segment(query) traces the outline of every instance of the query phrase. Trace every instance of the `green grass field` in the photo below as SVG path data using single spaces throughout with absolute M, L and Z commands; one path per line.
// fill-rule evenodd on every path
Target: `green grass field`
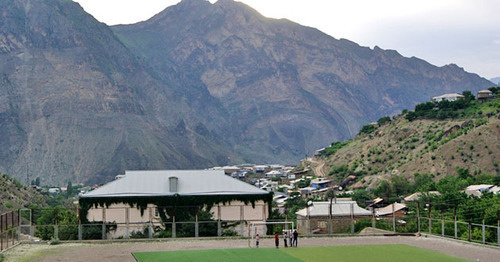
M 467 260 L 443 254 L 438 252 L 406 245 L 354 245 L 352 246 L 330 246 L 314 247 L 282 248 L 278 249 L 272 248 L 262 248 L 201 250 L 197 250 L 154 252 L 138 252 L 133 254 L 137 261 L 142 262 L 169 261 L 186 262 L 215 261 L 220 262 L 255 261 L 260 262 L 271 261 L 275 262 L 324 261 L 340 261 L 344 262 L 355 261 L 381 261 L 385 262 L 390 261 L 434 261 L 438 262 L 459 261 L 467 261 Z

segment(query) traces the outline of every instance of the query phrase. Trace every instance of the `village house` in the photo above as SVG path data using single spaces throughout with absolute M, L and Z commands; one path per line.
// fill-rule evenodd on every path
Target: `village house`
M 493 99 L 493 92 L 489 90 L 480 90 L 477 95 L 477 100 L 480 104 L 481 103 L 488 100 Z
M 146 222 L 161 226 L 162 219 L 157 209 L 168 205 L 171 212 L 166 216 L 175 223 L 175 209 L 184 208 L 196 209 L 206 207 L 210 208 L 210 212 L 214 221 L 265 221 L 269 214 L 269 210 L 272 199 L 270 193 L 224 174 L 224 170 L 169 170 L 147 171 L 127 171 L 123 177 L 108 183 L 94 190 L 80 196 L 79 201 L 82 216 L 89 221 L 94 221 L 114 223 L 118 225 L 117 233 L 129 232 L 133 226 L 142 229 Z
M 311 187 L 315 188 L 319 190 L 320 189 L 329 188 L 331 186 L 332 182 L 333 181 L 323 178 L 316 178 L 318 179 L 313 179 L 311 182 Z
M 329 220 L 331 220 L 332 226 L 332 232 L 342 232 L 345 228 L 349 227 L 352 221 L 355 222 L 362 218 L 369 218 L 373 215 L 371 211 L 362 208 L 357 205 L 357 203 L 349 198 L 337 198 L 336 201 L 328 202 L 311 202 L 309 206 L 296 212 L 297 218 L 297 229 L 300 234 L 322 234 L 329 233 Z
M 490 192 L 494 194 L 496 194 L 500 191 L 500 187 L 497 186 L 484 184 L 479 184 L 481 185 L 471 185 L 467 187 L 464 191 L 467 195 L 481 196 L 482 194 L 486 192 Z
M 439 191 L 430 191 L 425 193 L 419 192 L 414 193 L 404 198 L 404 202 L 408 202 L 415 201 L 419 200 L 421 197 L 426 195 L 430 196 L 435 195 L 435 196 L 439 196 L 441 195 Z
M 442 101 L 446 100 L 450 102 L 456 101 L 457 100 L 461 98 L 464 98 L 464 96 L 456 93 L 451 93 L 453 94 L 446 94 L 438 96 L 432 97 L 432 101 L 436 103 L 438 103 Z
M 375 215 L 378 217 L 390 217 L 390 218 L 394 217 L 398 219 L 402 219 L 405 215 L 405 210 L 406 212 L 407 208 L 406 204 L 402 203 L 393 203 L 381 208 L 376 208 L 375 211 Z

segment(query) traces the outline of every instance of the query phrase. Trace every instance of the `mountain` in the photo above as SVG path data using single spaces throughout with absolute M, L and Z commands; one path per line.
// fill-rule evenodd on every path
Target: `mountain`
M 497 77 L 490 79 L 491 82 L 495 84 L 500 86 L 500 77 Z
M 429 100 L 431 96 L 464 90 L 476 91 L 491 86 L 490 82 L 455 65 L 437 67 L 415 57 L 405 58 L 395 51 L 363 47 L 344 39 L 338 40 L 313 28 L 303 26 L 284 19 L 279 20 L 266 18 L 244 4 L 228 0 L 220 0 L 214 4 L 201 0 L 185 0 L 175 6 L 170 7 L 147 21 L 131 25 L 119 25 L 111 28 L 125 45 L 147 63 L 159 75 L 181 84 L 185 92 L 205 92 L 201 100 L 193 100 L 193 104 L 217 102 L 215 106 L 224 108 L 229 126 L 219 125 L 217 132 L 233 145 L 234 149 L 248 161 L 294 161 L 334 140 L 344 140 L 353 136 L 363 124 L 373 121 L 384 115 L 393 115 L 420 102 Z M 216 123 L 208 119 L 204 125 L 218 128 Z
M 74 2 L 53 0 L 45 1 L 16 0 L 12 1 L 0 1 L 0 138 L 0 170 L 22 180 L 40 177 L 43 184 L 65 184 L 69 180 L 76 182 L 97 183 L 108 180 L 126 169 L 200 168 L 226 161 L 231 154 L 222 141 L 201 124 L 195 125 L 198 112 L 192 113 L 186 101 L 163 81 L 149 72 L 115 36 L 108 26 L 97 21 Z
M 201 0 L 185 0 L 142 23 L 110 27 L 98 22 L 77 4 L 69 0 L 0 0 L 0 171 L 23 181 L 40 177 L 42 184 L 64 185 L 68 182 L 101 183 L 128 169 L 176 169 L 199 168 L 243 162 L 293 162 L 315 149 L 334 140 L 342 140 L 352 137 L 362 125 L 384 115 L 393 114 L 438 94 L 466 90 L 476 91 L 492 86 L 490 82 L 453 65 L 436 67 L 420 59 L 402 57 L 396 51 L 366 48 L 344 39 L 337 40 L 313 28 L 305 27 L 289 21 L 265 18 L 249 7 L 233 1 L 222 0 L 214 4 Z
M 369 187 L 374 188 L 378 186 L 381 181 L 388 180 L 395 176 L 401 175 L 411 180 L 415 173 L 424 174 L 430 174 L 436 181 L 448 175 L 455 175 L 457 167 L 469 170 L 470 174 L 475 176 L 481 174 L 500 175 L 498 164 L 500 153 L 500 99 L 498 99 L 474 105 L 464 110 L 460 110 L 460 117 L 439 120 L 435 118 L 420 118 L 412 121 L 408 120 L 405 114 L 396 116 L 394 120 L 381 121 L 368 132 L 362 132 L 353 139 L 344 143 L 335 143 L 322 154 L 302 161 L 302 168 L 310 166 L 311 172 L 317 175 L 326 174 L 332 179 L 344 186 L 348 185 L 357 188 Z

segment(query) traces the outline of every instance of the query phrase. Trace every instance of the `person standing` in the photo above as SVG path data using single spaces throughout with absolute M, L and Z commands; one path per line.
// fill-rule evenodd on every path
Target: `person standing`
M 295 245 L 296 248 L 298 245 L 298 234 L 297 230 L 294 230 L 293 235 L 293 241 Z
M 277 249 L 279 246 L 279 235 L 276 231 L 275 236 L 275 243 Z
M 255 241 L 256 239 L 256 246 L 258 249 L 259 245 L 259 241 L 260 239 L 259 234 L 256 234 Z
M 290 247 L 293 247 L 293 232 L 291 229 L 289 232 L 290 241 L 289 244 L 290 242 Z
M 284 246 L 285 248 L 288 247 L 287 242 L 288 237 L 287 232 L 288 231 L 284 230 L 283 238 L 284 242 Z

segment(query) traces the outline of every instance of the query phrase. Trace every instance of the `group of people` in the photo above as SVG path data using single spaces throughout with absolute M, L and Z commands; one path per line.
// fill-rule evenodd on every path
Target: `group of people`
M 284 229 L 283 234 L 284 247 L 288 247 L 288 239 L 290 242 L 290 247 L 294 247 L 293 246 L 297 247 L 298 243 L 298 232 L 295 230 L 294 229 L 292 233 L 292 230 L 285 230 Z M 274 236 L 275 238 L 275 245 L 277 249 L 279 246 L 279 234 L 276 232 Z M 256 247 L 259 247 L 259 243 L 260 239 L 259 234 L 257 234 L 255 240 L 256 238 Z

